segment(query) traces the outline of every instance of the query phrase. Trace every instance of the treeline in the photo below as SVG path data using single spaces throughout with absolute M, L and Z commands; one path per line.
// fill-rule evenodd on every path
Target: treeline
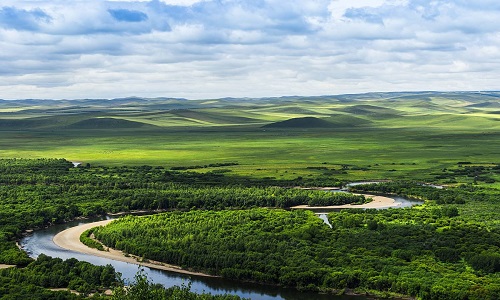
M 471 166 L 472 162 L 457 162 L 458 167 L 456 168 L 443 169 L 442 172 L 439 173 L 434 177 L 439 180 L 448 179 L 448 182 L 456 182 L 457 178 L 462 178 L 464 177 L 472 179 L 475 184 L 479 181 L 482 181 L 486 183 L 492 183 L 496 182 L 495 177 L 494 179 L 495 174 L 500 174 L 500 164 L 493 165 L 489 164 L 485 165 L 472 165 Z
M 172 170 L 184 170 L 195 169 L 212 168 L 230 166 L 236 166 L 240 164 L 238 163 L 233 162 L 229 162 L 227 163 L 215 163 L 204 165 L 184 166 L 176 166 L 169 168 Z
M 175 212 L 143 217 L 125 217 L 95 231 L 96 237 L 108 246 L 149 259 L 157 260 L 230 278 L 293 287 L 304 290 L 341 291 L 347 289 L 373 292 L 384 295 L 402 294 L 427 299 L 500 299 L 500 288 L 498 284 L 500 248 L 500 229 L 468 221 L 466 217 L 458 216 L 447 207 L 431 206 L 418 209 L 362 210 L 358 209 L 328 214 L 332 230 L 310 212 L 302 211 L 286 211 L 274 209 L 254 209 L 241 211 L 205 211 Z
M 463 204 L 467 201 L 480 202 L 493 202 L 500 199 L 500 191 L 495 189 L 488 189 L 470 185 L 460 185 L 455 188 L 438 189 L 434 187 L 410 181 L 395 181 L 391 182 L 385 182 L 370 184 L 352 186 L 349 190 L 357 192 L 375 192 L 387 194 L 395 194 L 403 197 L 420 199 L 423 200 L 432 200 L 439 204 Z
M 355 204 L 362 204 L 370 202 L 374 199 L 368 198 L 363 195 L 357 195 L 349 193 L 341 192 L 335 192 L 329 197 L 319 197 L 311 198 L 308 202 L 308 206 L 330 206 L 334 205 Z
M 31 284 L 27 284 L 20 282 L 13 282 L 10 278 L 6 277 L 0 276 L 0 299 L 5 300 L 29 299 L 32 300 L 75 300 L 88 299 L 88 297 L 79 296 L 74 294 L 69 291 L 54 291 L 38 286 Z M 97 296 L 92 299 L 104 299 Z
M 111 265 L 101 266 L 95 266 L 87 262 L 79 261 L 73 258 L 64 261 L 58 258 L 52 258 L 42 254 L 37 259 L 21 269 L 17 268 L 11 268 L 0 270 L 0 299 L 68 299 L 82 299 L 92 293 L 102 293 L 108 289 L 113 289 L 118 286 L 120 282 L 114 269 Z M 69 293 L 53 292 L 41 288 L 61 288 L 74 290 L 82 294 L 82 298 Z
M 107 178 L 107 182 L 121 182 L 127 178 L 135 178 L 139 182 L 145 182 L 147 178 L 150 182 L 167 182 L 184 184 L 188 184 L 192 186 L 236 186 L 259 187 L 280 186 L 284 187 L 303 186 L 309 187 L 320 186 L 342 186 L 343 182 L 330 176 L 320 176 L 313 178 L 308 178 L 298 177 L 294 179 L 288 180 L 267 177 L 265 178 L 257 178 L 241 176 L 226 176 L 217 170 L 202 173 L 191 171 L 168 170 L 161 166 L 150 166 L 146 165 L 138 166 L 121 166 L 117 167 L 101 166 L 96 167 L 87 164 L 74 168 L 72 163 L 63 159 L 0 159 L 0 168 L 3 172 L 0 178 L 0 184 L 49 184 L 54 182 L 53 174 L 59 177 L 56 181 L 64 180 L 70 182 L 76 182 L 82 180 L 77 174 L 82 174 L 86 173 L 97 174 L 103 178 Z M 64 176 L 69 170 L 72 174 L 70 177 Z M 96 177 L 93 182 L 100 183 L 100 178 Z M 141 180 L 142 176 L 147 177 Z

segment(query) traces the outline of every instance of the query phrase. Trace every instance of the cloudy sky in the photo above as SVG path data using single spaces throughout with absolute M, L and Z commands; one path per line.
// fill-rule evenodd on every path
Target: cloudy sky
M 129 96 L 202 98 L 340 94 L 377 91 L 454 90 L 500 90 L 500 0 L 214 0 L 109 1 L 97 0 L 1 0 L 0 5 L 0 99 L 39 98 L 109 98 Z

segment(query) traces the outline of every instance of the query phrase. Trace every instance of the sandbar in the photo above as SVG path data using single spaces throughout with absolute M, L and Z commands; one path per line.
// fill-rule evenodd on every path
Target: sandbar
M 106 251 L 101 251 L 87 246 L 80 242 L 80 237 L 83 232 L 94 227 L 108 225 L 112 220 L 105 220 L 81 225 L 70 228 L 60 232 L 54 236 L 53 240 L 55 244 L 62 248 L 73 251 L 96 256 L 124 262 L 134 264 L 145 266 L 150 268 L 169 271 L 183 274 L 210 277 L 215 277 L 215 276 L 207 274 L 185 270 L 177 266 L 167 264 L 155 261 L 143 262 L 136 260 L 139 259 L 131 255 L 128 257 L 121 251 L 110 248 Z
M 15 267 L 15 265 L 12 265 L 0 264 L 0 269 L 4 269 L 12 267 Z
M 378 209 L 382 208 L 397 207 L 401 205 L 400 203 L 397 203 L 395 199 L 389 197 L 376 195 L 361 194 L 368 198 L 374 199 L 371 202 L 359 205 L 355 204 L 349 204 L 329 206 L 314 206 L 314 207 L 307 205 L 299 205 L 290 208 L 295 209 L 320 210 L 336 209 L 359 208 L 366 209 L 373 208 Z

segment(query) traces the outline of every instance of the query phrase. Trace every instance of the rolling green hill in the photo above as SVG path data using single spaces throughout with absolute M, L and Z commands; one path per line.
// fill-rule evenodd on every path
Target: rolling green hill
M 226 161 L 239 162 L 238 166 L 228 167 L 226 171 L 253 177 L 287 178 L 343 175 L 347 179 L 376 179 L 393 177 L 410 178 L 434 178 L 433 173 L 454 165 L 457 161 L 498 162 L 498 150 L 500 146 L 500 117 L 495 106 L 500 96 L 500 92 L 410 92 L 406 93 L 375 93 L 303 97 L 293 96 L 270 98 L 231 98 L 194 100 L 162 98 L 140 98 L 64 100 L 38 100 L 0 101 L 0 158 L 23 157 L 36 158 L 49 157 L 111 165 L 139 165 L 148 164 L 169 167 L 205 165 Z M 209 167 L 201 172 L 213 171 Z
M 293 118 L 288 120 L 277 122 L 270 124 L 264 125 L 263 128 L 330 128 L 334 127 L 334 124 L 319 118 L 311 117 L 304 117 L 300 118 Z
M 156 126 L 139 122 L 122 119 L 114 118 L 91 118 L 89 119 L 82 120 L 67 126 L 66 128 L 73 129 L 132 129 L 150 127 L 152 128 Z
M 401 115 L 400 111 L 390 108 L 386 107 L 382 107 L 368 104 L 362 104 L 358 105 L 349 106 L 343 109 L 344 112 L 350 113 L 355 115 L 364 116 L 370 116 L 376 118 L 395 117 Z

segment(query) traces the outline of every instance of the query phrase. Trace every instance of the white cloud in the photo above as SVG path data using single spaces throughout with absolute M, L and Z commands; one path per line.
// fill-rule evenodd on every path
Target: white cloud
M 71 5 L 62 0 L 28 1 L 3 0 L 0 9 L 0 98 L 65 98 L 138 96 L 169 96 L 195 98 L 235 96 L 275 96 L 291 94 L 309 95 L 398 90 L 461 89 L 497 89 L 500 75 L 500 30 L 496 24 L 500 16 L 500 2 L 489 0 L 470 1 L 460 0 L 427 1 L 423 0 L 288 0 L 274 0 L 106 1 L 102 0 L 72 1 Z

